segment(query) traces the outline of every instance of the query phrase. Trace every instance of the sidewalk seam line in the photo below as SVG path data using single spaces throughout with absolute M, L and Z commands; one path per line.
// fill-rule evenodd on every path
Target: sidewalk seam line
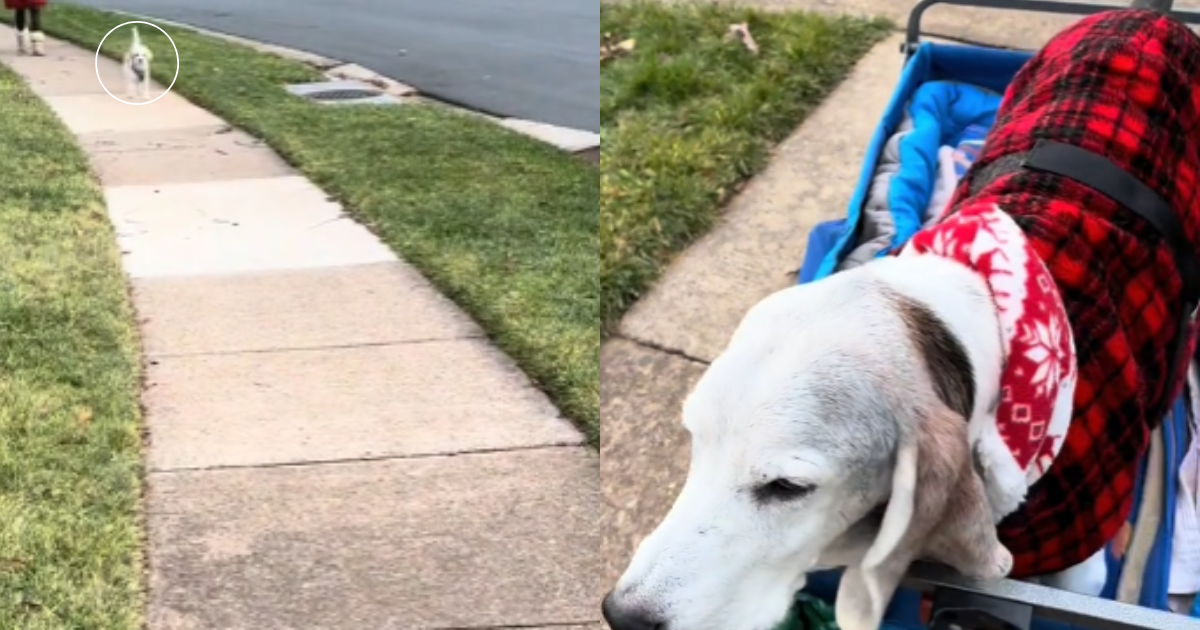
M 641 339 L 618 332 L 610 336 L 611 339 L 619 339 L 624 340 L 647 349 L 684 359 L 691 362 L 706 366 L 710 365 L 711 361 L 706 360 L 692 356 L 681 350 L 667 347 L 657 343 Z
M 174 282 L 181 281 L 209 281 L 227 278 L 238 278 L 263 277 L 280 275 L 307 274 L 315 272 L 338 271 L 350 271 L 356 268 L 394 266 L 398 263 L 407 271 L 419 276 L 420 280 L 412 284 L 411 290 L 436 290 L 422 274 L 406 260 L 397 257 L 393 260 L 374 262 L 339 264 L 311 267 L 278 267 L 268 268 L 257 271 L 222 271 L 191 274 L 130 278 L 131 283 L 137 284 L 142 283 Z M 114 185 L 105 188 L 119 188 Z
M 436 337 L 406 340 L 321 345 L 237 350 L 227 350 L 169 353 L 146 352 L 143 356 L 148 360 L 173 359 L 201 357 L 233 356 L 275 353 L 306 352 L 363 348 L 427 344 L 481 339 L 488 340 L 487 336 L 481 333 L 450 337 Z
M 536 630 L 540 628 L 569 627 L 586 626 L 600 622 L 599 618 L 582 621 L 554 622 L 523 624 L 489 625 L 483 626 L 428 626 L 422 630 Z
M 461 456 L 491 455 L 507 453 L 580 448 L 586 450 L 586 444 L 582 439 L 577 442 L 553 442 L 536 445 L 508 447 L 482 448 L 443 453 L 420 453 L 408 455 L 387 455 L 295 462 L 273 462 L 257 464 L 238 464 L 207 466 L 197 466 L 173 468 L 147 468 L 147 475 L 162 475 L 201 472 L 215 472 L 231 470 L 245 470 L 314 467 L 332 465 L 351 465 L 361 463 L 449 458 Z

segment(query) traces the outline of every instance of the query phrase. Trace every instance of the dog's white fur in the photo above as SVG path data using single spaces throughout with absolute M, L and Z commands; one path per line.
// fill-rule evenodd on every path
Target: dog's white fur
M 918 556 L 934 558 L 983 578 L 1001 578 L 1011 566 L 1011 557 L 995 540 L 994 523 L 1024 497 L 960 496 L 955 487 L 977 488 L 979 481 L 952 478 L 958 462 L 970 459 L 973 444 L 992 439 L 981 427 L 993 427 L 1003 356 L 997 311 L 983 278 L 962 265 L 936 256 L 917 255 L 883 259 L 771 295 L 752 308 L 684 404 L 683 421 L 692 438 L 691 464 L 686 482 L 668 516 L 641 544 L 608 600 L 613 610 L 640 611 L 667 630 L 766 630 L 780 622 L 811 569 L 846 567 L 835 608 L 841 630 L 877 630 L 884 608 L 910 562 Z M 975 386 L 973 413 L 960 437 L 927 435 L 922 426 L 949 431 L 965 423 L 939 402 L 919 353 L 905 342 L 912 330 L 896 307 L 898 295 L 935 313 L 964 346 L 973 370 Z M 946 546 L 931 518 L 982 509 L 991 538 L 976 538 L 985 559 L 957 559 L 963 550 Z M 1098 594 L 1103 584 L 1103 553 L 1086 565 L 1043 580 L 1057 586 Z M 755 498 L 754 488 L 778 479 L 814 488 L 802 499 L 765 503 Z M 987 476 L 1009 474 L 981 461 L 983 481 L 991 488 L 1004 481 Z M 873 508 L 891 497 L 881 523 L 869 524 Z M 948 523 L 947 537 L 964 523 Z M 1097 560 L 1102 574 L 1096 586 Z
M 131 99 L 148 100 L 151 81 L 151 63 L 153 56 L 151 50 L 142 43 L 137 27 L 134 25 L 131 45 L 124 55 L 123 60 L 123 68 L 126 81 L 126 92 Z

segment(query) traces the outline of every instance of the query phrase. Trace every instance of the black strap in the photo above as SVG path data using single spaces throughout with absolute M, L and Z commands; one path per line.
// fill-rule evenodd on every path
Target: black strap
M 1200 260 L 1187 239 L 1187 234 L 1169 204 L 1140 180 L 1102 156 L 1077 146 L 1050 141 L 1040 140 L 1024 160 L 1023 168 L 1060 175 L 1092 188 L 1142 217 L 1155 228 L 1171 250 L 1183 284 L 1182 296 L 1183 306 L 1177 334 L 1174 361 L 1168 371 L 1168 387 L 1174 387 L 1180 366 L 1184 364 L 1188 331 L 1195 321 L 1197 306 L 1200 302 Z

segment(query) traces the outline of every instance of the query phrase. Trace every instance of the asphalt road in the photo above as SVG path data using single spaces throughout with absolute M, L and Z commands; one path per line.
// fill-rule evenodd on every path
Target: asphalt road
M 599 1 L 591 0 L 301 0 L 71 0 L 79 4 L 161 18 L 356 63 L 413 86 L 425 94 L 497 115 L 510 116 L 599 132 Z

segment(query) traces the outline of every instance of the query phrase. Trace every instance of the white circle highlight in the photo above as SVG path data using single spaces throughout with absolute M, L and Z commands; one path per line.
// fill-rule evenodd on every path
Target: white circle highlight
M 115 100 L 124 104 L 137 106 L 150 104 L 160 99 L 168 93 L 177 79 L 179 71 L 180 63 L 177 47 L 172 39 L 163 29 L 152 23 L 138 20 L 123 23 L 110 30 L 102 39 L 96 51 L 95 64 L 95 70 L 98 81 L 107 94 Z M 99 72 L 99 64 L 100 52 L 104 42 L 113 32 L 122 27 L 131 24 L 145 24 L 155 28 L 164 34 L 171 43 L 176 55 L 176 71 L 171 83 L 166 90 L 156 98 L 143 102 L 131 102 L 125 101 L 115 96 L 104 84 Z

